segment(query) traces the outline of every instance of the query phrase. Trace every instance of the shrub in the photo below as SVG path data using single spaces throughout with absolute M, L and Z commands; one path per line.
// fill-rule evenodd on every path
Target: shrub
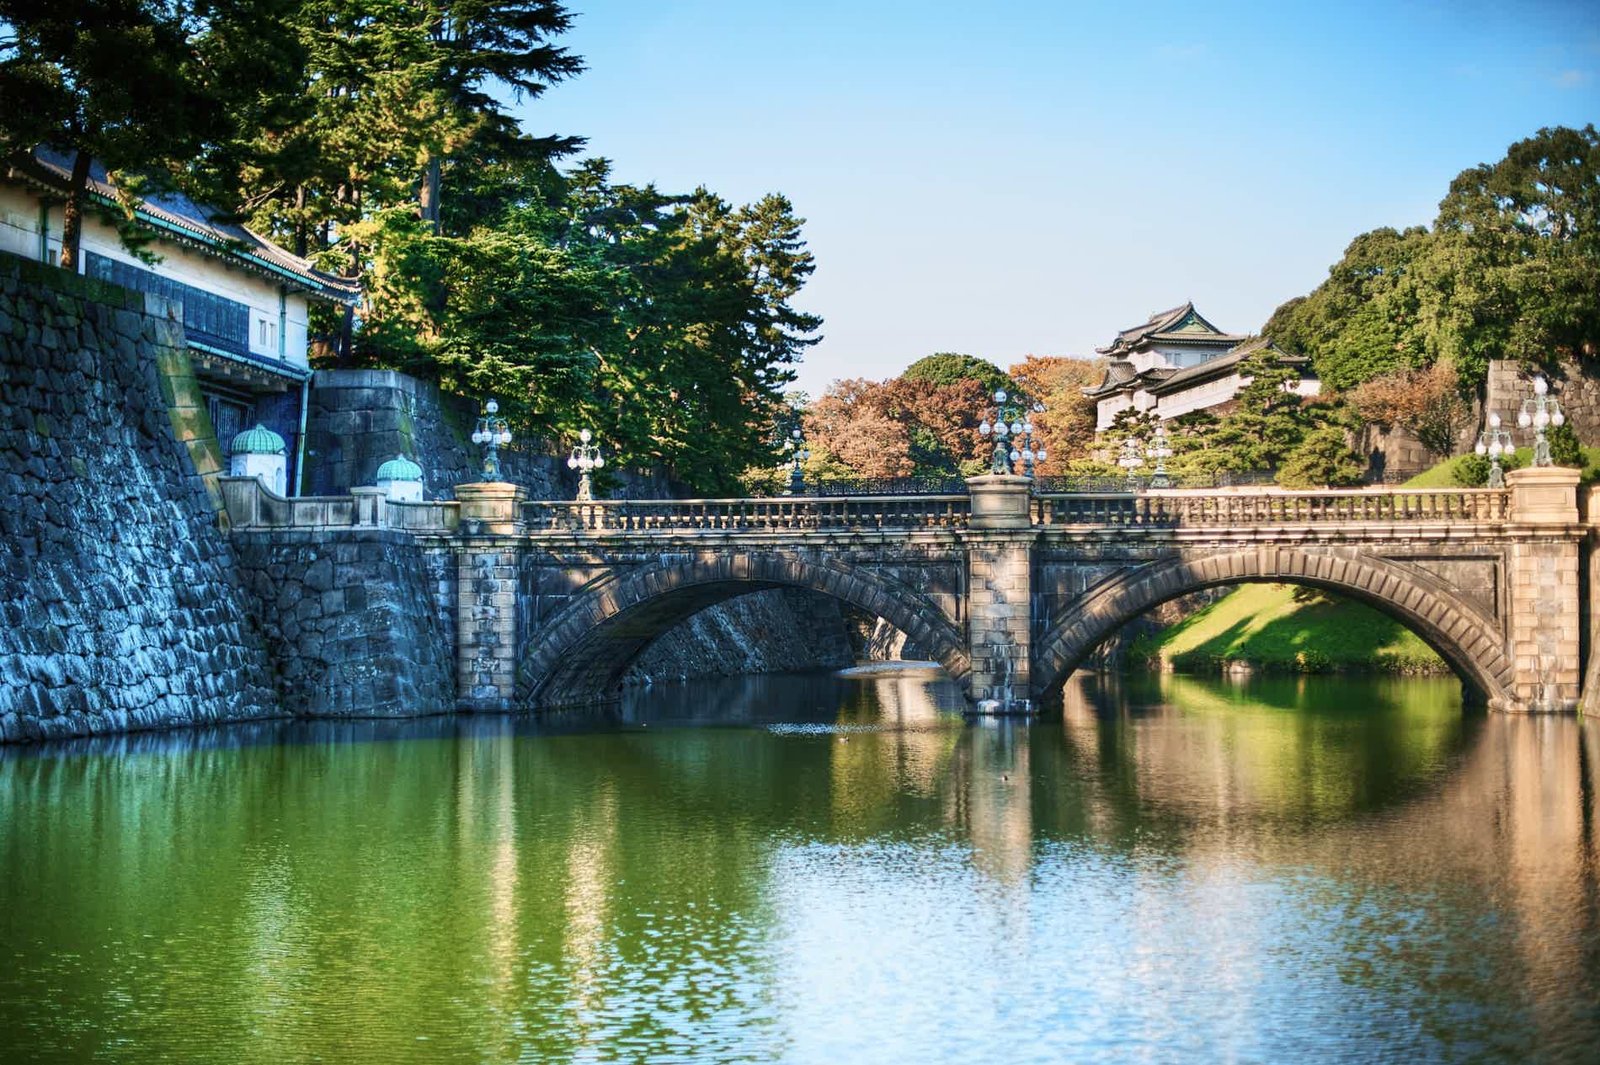
M 1549 429 L 1547 434 L 1552 460 L 1556 465 L 1583 468 L 1585 461 L 1580 442 L 1570 423 Z

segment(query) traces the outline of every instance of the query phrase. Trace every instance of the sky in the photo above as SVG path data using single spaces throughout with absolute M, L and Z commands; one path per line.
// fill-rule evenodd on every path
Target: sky
M 518 108 L 528 132 L 584 135 L 584 153 L 613 159 L 615 179 L 680 192 L 702 185 L 736 204 L 781 191 L 796 205 L 817 269 L 796 303 L 824 318 L 823 341 L 806 353 L 797 385 L 816 396 L 838 377 L 888 378 L 932 351 L 964 351 L 1006 366 L 1028 355 L 1085 355 L 1152 313 L 1190 300 L 1223 331 L 1257 332 L 1280 302 L 1315 288 L 1355 234 L 1377 227 L 1430 224 L 1452 177 L 1546 126 L 1600 122 L 1600 2 L 1515 3 L 1077 3 L 1012 0 L 964 4 L 813 0 L 568 0 L 577 21 L 560 42 L 584 58 L 588 70 Z

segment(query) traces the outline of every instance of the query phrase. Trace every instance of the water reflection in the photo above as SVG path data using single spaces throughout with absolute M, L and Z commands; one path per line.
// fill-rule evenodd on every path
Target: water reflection
M 469 718 L 402 723 L 277 723 L 0 751 L 0 1044 L 47 1059 L 408 1060 L 1086 1060 L 1175 1055 L 1253 1059 L 1579 1056 L 1600 1034 L 1600 921 L 1594 791 L 1600 732 L 1592 721 L 1466 713 L 1451 683 L 1077 678 L 1050 720 L 965 722 L 936 671 L 754 679 L 641 691 L 605 717 Z

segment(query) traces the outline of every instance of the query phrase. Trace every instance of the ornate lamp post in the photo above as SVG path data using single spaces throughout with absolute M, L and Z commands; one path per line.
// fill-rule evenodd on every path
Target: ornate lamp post
M 1501 428 L 1501 419 L 1497 412 L 1491 412 L 1488 417 L 1488 426 L 1480 435 L 1475 447 L 1476 454 L 1489 457 L 1490 469 L 1488 480 L 1488 487 L 1497 489 L 1505 486 L 1504 474 L 1501 464 L 1502 456 L 1511 454 L 1514 450 L 1511 433 Z
M 793 496 L 804 495 L 804 482 L 803 465 L 811 456 L 800 427 L 792 429 L 789 440 L 785 441 L 784 450 L 790 454 L 790 479 L 787 494 Z
M 1169 439 L 1164 424 L 1158 424 L 1155 428 L 1150 445 L 1146 450 L 1146 457 L 1154 462 L 1155 468 L 1149 484 L 1151 489 L 1167 489 L 1173 486 L 1166 468 L 1166 460 L 1172 456 L 1173 452 L 1169 445 Z
M 576 497 L 577 501 L 593 501 L 591 474 L 593 470 L 603 468 L 605 464 L 605 460 L 598 444 L 590 444 L 594 434 L 586 428 L 580 431 L 579 442 L 571 450 L 567 462 L 568 468 L 580 471 L 580 479 Z
M 986 414 L 978 428 L 981 437 L 987 439 L 993 436 L 994 448 L 991 458 L 991 474 L 1011 474 L 1015 463 L 1022 462 L 1022 475 L 1031 478 L 1034 474 L 1034 464 L 1045 460 L 1048 454 L 1042 446 L 1035 451 L 1033 444 L 1034 427 L 1029 414 L 1042 412 L 1046 409 L 1042 403 L 1034 403 L 1031 409 L 1025 408 L 1019 403 L 1007 403 L 1010 398 L 1005 389 L 997 389 L 992 396 L 996 409 L 993 425 Z
M 1551 427 L 1559 427 L 1564 424 L 1565 418 L 1555 397 L 1548 395 L 1549 387 L 1544 376 L 1535 376 L 1533 384 L 1535 396 L 1524 400 L 1518 418 L 1518 426 L 1525 429 L 1531 426 L 1535 432 L 1535 443 L 1533 465 L 1538 466 L 1553 466 L 1546 430 Z
M 1129 438 L 1124 442 L 1118 461 L 1118 465 L 1127 471 L 1127 491 L 1136 492 L 1140 487 L 1139 477 L 1137 471 L 1146 464 L 1142 454 L 1143 448 L 1140 441 L 1136 438 Z
M 492 397 L 485 402 L 483 415 L 478 419 L 476 428 L 471 438 L 474 443 L 486 448 L 482 469 L 481 480 L 485 482 L 500 482 L 502 478 L 498 457 L 498 449 L 512 441 L 512 434 L 505 419 L 498 417 L 498 402 Z

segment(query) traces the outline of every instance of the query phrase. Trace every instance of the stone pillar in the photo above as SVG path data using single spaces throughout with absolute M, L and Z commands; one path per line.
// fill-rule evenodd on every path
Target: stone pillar
M 508 711 L 514 708 L 516 657 L 519 645 L 517 599 L 525 493 L 519 486 L 507 483 L 473 483 L 454 487 L 460 510 L 457 564 L 457 695 L 463 710 Z
M 1551 466 L 1523 468 L 1505 475 L 1511 493 L 1510 632 L 1514 668 L 1513 711 L 1570 711 L 1576 709 L 1580 692 L 1580 617 L 1579 550 L 1586 530 L 1579 524 L 1577 489 L 1580 475 L 1577 469 Z
M 968 589 L 967 647 L 972 669 L 969 678 L 973 702 L 980 713 L 1031 713 L 1030 697 L 1032 549 L 1035 537 L 1031 519 L 1029 478 L 1006 475 L 990 475 L 968 479 L 971 496 L 971 518 L 967 537 Z
M 362 526 L 377 527 L 383 524 L 384 509 L 386 493 L 381 489 L 370 487 L 357 487 L 350 490 L 355 502 L 355 525 Z

